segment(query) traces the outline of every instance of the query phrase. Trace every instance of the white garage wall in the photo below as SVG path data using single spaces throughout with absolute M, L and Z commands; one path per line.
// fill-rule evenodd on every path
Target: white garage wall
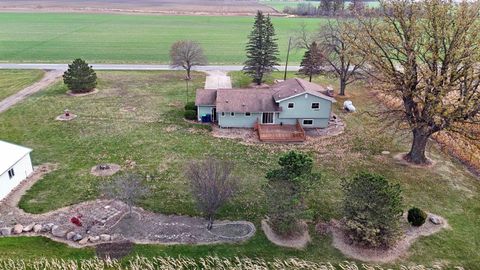
M 27 154 L 12 167 L 14 169 L 15 175 L 14 177 L 10 179 L 7 171 L 3 173 L 0 177 L 0 200 L 4 199 L 13 189 L 30 175 L 33 171 L 32 162 L 31 164 L 30 154 Z

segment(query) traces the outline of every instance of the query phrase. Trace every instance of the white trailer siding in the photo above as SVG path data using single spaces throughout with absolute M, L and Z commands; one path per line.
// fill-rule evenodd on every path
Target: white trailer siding
M 33 167 L 31 162 L 30 153 L 30 149 L 0 141 L 0 200 L 4 199 L 8 194 L 24 180 L 33 173 Z

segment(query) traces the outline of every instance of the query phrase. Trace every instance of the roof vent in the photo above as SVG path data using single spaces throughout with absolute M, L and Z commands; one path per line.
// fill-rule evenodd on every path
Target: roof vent
M 229 100 L 224 101 L 227 103 L 229 103 Z
M 244 104 L 243 102 L 242 106 L 246 106 L 245 102 Z

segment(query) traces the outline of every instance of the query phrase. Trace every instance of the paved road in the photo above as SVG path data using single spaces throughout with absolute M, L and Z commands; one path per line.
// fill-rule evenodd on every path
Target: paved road
M 208 75 L 206 78 L 204 89 L 231 89 L 232 85 L 230 76 L 228 76 L 226 72 L 222 71 L 205 71 Z
M 93 68 L 97 70 L 179 70 L 170 67 L 169 65 L 159 65 L 137 64 L 92 64 Z M 66 64 L 60 64 L 28 63 L 0 63 L 0 69 L 32 69 L 55 70 L 66 70 L 69 66 Z M 199 66 L 194 68 L 194 70 L 199 71 L 237 71 L 242 70 L 243 66 L 237 65 L 209 65 L 207 66 Z M 289 66 L 288 69 L 290 71 L 297 71 L 299 68 L 299 66 Z M 284 67 L 279 66 L 278 69 L 282 71 L 284 70 Z
M 54 70 L 46 73 L 43 78 L 39 81 L 10 96 L 0 101 L 0 113 L 4 112 L 14 105 L 20 102 L 29 96 L 47 87 L 55 82 L 63 75 L 63 71 L 59 70 Z

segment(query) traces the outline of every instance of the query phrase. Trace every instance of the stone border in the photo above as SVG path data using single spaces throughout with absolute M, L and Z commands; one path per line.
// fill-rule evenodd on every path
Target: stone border
M 268 240 L 278 246 L 300 249 L 304 249 L 311 240 L 309 235 L 308 228 L 307 224 L 302 220 L 300 225 L 304 227 L 304 233 L 300 236 L 296 238 L 287 239 L 283 238 L 275 233 L 268 224 L 267 220 L 263 219 L 261 222 L 261 227 Z
M 90 173 L 95 176 L 102 177 L 111 176 L 121 170 L 121 166 L 117 164 L 109 163 L 105 163 L 107 164 L 98 164 L 91 168 Z M 107 165 L 111 168 L 104 170 L 99 170 L 97 167 L 100 165 Z
M 72 114 L 70 112 L 70 116 L 65 116 L 65 114 L 62 114 L 56 117 L 55 120 L 60 121 L 70 121 L 78 117 L 76 116 L 78 115 Z
M 426 222 L 422 226 L 418 227 L 411 226 L 406 220 L 406 213 L 404 216 L 405 226 L 405 233 L 396 244 L 388 249 L 384 249 L 380 248 L 376 249 L 370 249 L 363 247 L 349 244 L 340 222 L 332 220 L 328 226 L 333 239 L 332 243 L 334 247 L 347 257 L 367 262 L 384 263 L 389 263 L 393 262 L 401 257 L 406 255 L 412 244 L 421 237 L 432 235 L 439 232 L 443 229 L 450 228 L 446 219 L 436 215 L 429 213 Z M 441 224 L 434 224 L 431 219 L 437 219 Z
M 220 234 L 216 234 L 210 231 L 207 232 L 211 234 L 225 239 L 237 239 L 241 241 L 243 241 L 251 237 L 255 234 L 256 230 L 255 226 L 250 222 L 244 221 L 240 221 L 234 222 L 227 221 L 223 222 L 215 223 L 211 226 L 214 227 L 219 227 L 227 225 L 245 225 L 251 228 L 248 234 L 241 236 L 224 236 Z
M 94 90 L 84 93 L 73 93 L 71 90 L 67 91 L 67 95 L 74 97 L 80 97 L 92 95 L 97 93 L 100 91 L 96 88 L 92 89 Z

